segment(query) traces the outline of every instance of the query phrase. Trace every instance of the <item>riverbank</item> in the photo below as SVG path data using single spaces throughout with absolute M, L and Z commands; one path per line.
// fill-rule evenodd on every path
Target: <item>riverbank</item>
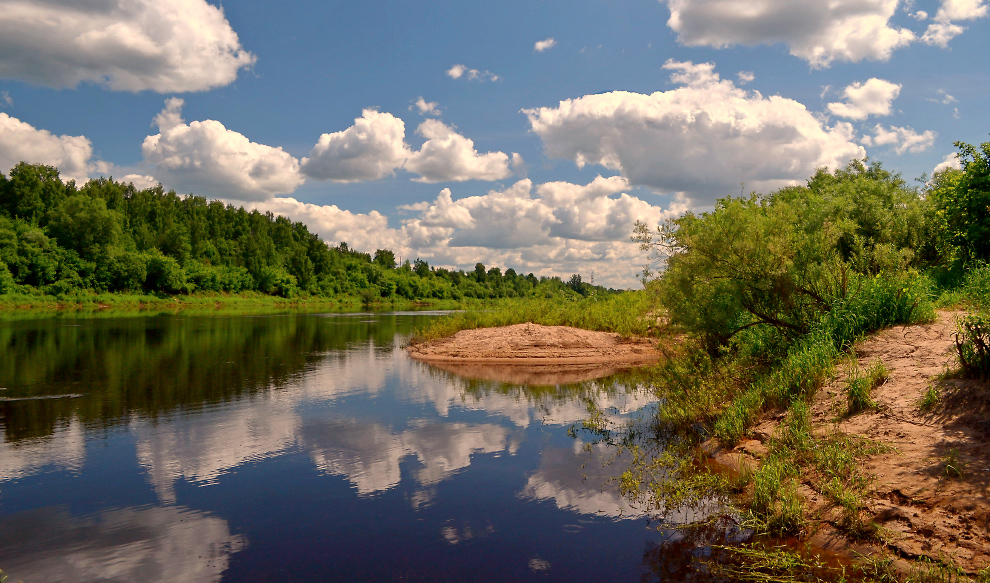
M 748 377 L 746 369 L 729 363 L 712 367 L 702 355 L 678 354 L 690 346 L 676 344 L 650 382 L 666 405 L 658 411 L 660 425 L 676 432 L 682 424 L 690 434 L 698 421 L 732 436 L 718 420 L 728 418 L 753 386 L 766 385 L 766 390 L 797 390 L 793 399 L 779 398 L 779 405 L 747 413 L 756 417 L 739 427 L 738 442 L 724 447 L 716 437 L 700 446 L 716 460 L 715 481 L 704 477 L 711 466 L 679 465 L 668 475 L 673 483 L 649 490 L 659 496 L 701 485 L 698 498 L 719 491 L 735 500 L 745 525 L 778 537 L 762 538 L 758 546 L 772 553 L 780 541 L 795 540 L 813 553 L 840 558 L 857 580 L 916 580 L 924 573 L 958 580 L 961 573 L 982 581 L 990 561 L 990 477 L 990 426 L 986 421 L 990 406 L 990 385 L 952 376 L 958 365 L 955 350 L 956 319 L 965 312 L 944 310 L 921 318 L 921 323 L 888 327 L 856 343 L 847 351 L 822 350 L 821 358 L 788 361 L 781 374 L 761 380 Z M 464 360 L 451 372 L 484 378 L 481 360 L 528 354 L 522 327 L 472 329 L 471 340 L 440 356 L 440 363 L 459 353 Z M 497 315 L 475 315 L 469 312 L 438 325 L 446 329 Z M 495 380 L 526 383 L 526 373 Z M 743 561 L 742 571 L 756 572 L 761 566 Z M 551 343 L 544 342 L 542 358 L 555 354 Z M 832 574 L 836 581 L 844 577 L 840 564 Z M 574 312 L 588 312 L 588 306 L 574 306 Z M 858 397 L 850 387 L 865 385 Z M 784 576 L 799 576 L 797 565 Z M 786 388 L 793 380 L 805 389 Z M 646 323 L 646 312 L 641 310 L 637 316 Z M 694 440 L 685 433 L 685 446 Z M 651 501 L 662 508 L 665 500 Z
M 255 292 L 231 293 L 218 293 L 203 292 L 176 296 L 160 296 L 148 294 L 91 294 L 85 293 L 57 296 L 14 294 L 0 295 L 0 318 L 16 319 L 37 317 L 102 314 L 128 314 L 183 313 L 220 311 L 231 314 L 252 312 L 311 311 L 351 312 L 365 310 L 409 310 L 420 309 L 455 310 L 482 303 L 451 300 L 412 301 L 397 299 L 368 303 L 357 297 L 344 296 L 332 298 L 314 297 L 288 299 Z
M 990 383 L 960 378 L 953 372 L 958 366 L 954 336 L 959 311 L 940 311 L 935 322 L 888 328 L 856 344 L 848 358 L 812 399 L 808 407 L 810 434 L 807 439 L 823 443 L 847 442 L 846 458 L 855 460 L 854 478 L 840 485 L 835 469 L 845 461 L 839 455 L 828 464 L 800 464 L 796 493 L 803 506 L 798 540 L 824 552 L 841 554 L 850 560 L 869 564 L 892 577 L 918 579 L 921 571 L 939 573 L 956 581 L 963 574 L 985 581 L 990 567 L 990 450 L 987 414 L 990 409 Z M 785 450 L 800 459 L 802 446 L 794 440 L 794 412 L 769 411 L 735 447 L 722 449 L 713 441 L 704 446 L 720 464 L 745 472 L 769 464 Z M 850 405 L 849 385 L 870 370 L 884 370 L 860 411 Z M 744 496 L 754 497 L 756 485 L 749 485 Z

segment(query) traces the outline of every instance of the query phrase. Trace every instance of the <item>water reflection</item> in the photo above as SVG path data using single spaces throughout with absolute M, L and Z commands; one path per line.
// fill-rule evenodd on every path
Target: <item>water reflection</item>
M 27 439 L 16 442 L 0 441 L 0 484 L 6 481 L 25 477 L 50 467 L 77 473 L 82 467 L 85 461 L 84 430 L 81 423 L 74 419 L 54 429 L 53 435 L 47 437 Z
M 184 479 L 203 485 L 214 484 L 221 475 L 247 462 L 258 461 L 283 453 L 295 444 L 300 420 L 295 410 L 296 402 L 289 394 L 274 391 L 233 403 L 221 408 L 214 408 L 178 419 L 168 418 L 152 420 L 145 419 L 132 422 L 130 430 L 135 437 L 138 460 L 162 502 L 175 502 L 174 484 L 177 480 Z
M 246 547 L 244 539 L 231 533 L 225 520 L 181 507 L 142 507 L 111 510 L 83 517 L 75 517 L 66 510 L 46 508 L 0 517 L 0 563 L 11 579 L 29 582 L 63 583 L 179 581 L 193 583 L 218 582 L 232 555 Z
M 529 476 L 520 496 L 528 498 L 553 501 L 557 507 L 582 514 L 606 516 L 613 518 L 638 518 L 644 516 L 642 511 L 630 505 L 628 501 L 620 495 L 613 481 L 615 477 L 629 467 L 630 457 L 625 455 L 617 455 L 614 449 L 602 444 L 595 444 L 584 447 L 576 440 L 573 448 L 544 448 L 539 469 Z
M 493 424 L 471 425 L 460 423 L 441 423 L 422 421 L 418 426 L 398 434 L 393 433 L 383 425 L 352 420 L 305 423 L 301 428 L 300 444 L 310 455 L 317 467 L 326 473 L 345 476 L 357 489 L 359 495 L 387 490 L 400 482 L 400 462 L 406 455 L 415 455 L 423 466 L 415 472 L 415 480 L 421 487 L 429 486 L 468 466 L 474 453 L 494 453 L 507 451 L 509 429 Z
M 25 581 L 60 580 L 50 573 L 83 573 L 92 580 L 215 581 L 225 568 L 233 581 L 292 568 L 305 580 L 335 557 L 365 565 L 386 536 L 393 546 L 411 545 L 413 558 L 374 559 L 399 562 L 409 577 L 429 578 L 435 565 L 463 564 L 464 574 L 478 571 L 470 555 L 448 555 L 440 548 L 491 554 L 494 565 L 507 553 L 519 553 L 512 579 L 594 571 L 593 558 L 606 551 L 639 573 L 644 530 L 626 519 L 642 516 L 619 496 L 609 479 L 624 467 L 604 444 L 590 445 L 567 437 L 567 427 L 588 418 L 589 407 L 622 421 L 652 401 L 632 377 L 537 387 L 461 378 L 408 358 L 400 346 L 423 318 L 415 316 L 306 317 L 100 319 L 74 328 L 43 321 L 0 323 L 0 384 L 9 398 L 80 393 L 78 400 L 0 402 L 0 529 L 7 533 L 32 521 L 40 526 L 15 547 L 0 546 L 0 567 Z M 304 556 L 292 555 L 329 536 L 334 539 L 334 551 L 321 546 Z M 635 543 L 601 549 L 602 535 Z M 169 553 L 214 559 L 184 565 Z M 552 539 L 563 534 L 584 539 L 588 548 Z M 32 498 L 28 493 L 43 481 L 53 493 Z M 159 506 L 135 506 L 117 499 L 153 501 Z M 46 551 L 59 558 L 51 567 L 40 559 Z M 85 490 L 91 482 L 112 486 Z

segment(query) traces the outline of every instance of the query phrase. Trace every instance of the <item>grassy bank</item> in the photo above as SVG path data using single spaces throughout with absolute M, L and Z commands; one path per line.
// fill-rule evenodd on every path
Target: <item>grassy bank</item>
M 512 325 L 527 322 L 551 326 L 570 326 L 590 330 L 642 336 L 658 335 L 660 331 L 655 313 L 655 298 L 644 292 L 624 292 L 624 293 L 585 297 L 561 296 L 550 298 L 507 299 L 476 304 L 466 311 L 452 314 L 435 320 L 427 327 L 417 332 L 412 342 L 421 342 L 449 336 L 461 330 Z
M 81 292 L 77 294 L 64 294 L 57 296 L 17 294 L 0 294 L 0 318 L 7 319 L 41 318 L 59 315 L 118 314 L 197 313 L 220 312 L 227 314 L 291 311 L 317 311 L 350 312 L 365 310 L 382 311 L 400 311 L 427 308 L 441 310 L 457 310 L 481 304 L 479 300 L 446 300 L 412 301 L 399 298 L 393 300 L 368 303 L 358 297 L 343 296 L 330 299 L 320 297 L 287 299 L 255 292 L 229 293 L 201 292 L 175 296 L 161 296 L 149 294 L 95 293 Z

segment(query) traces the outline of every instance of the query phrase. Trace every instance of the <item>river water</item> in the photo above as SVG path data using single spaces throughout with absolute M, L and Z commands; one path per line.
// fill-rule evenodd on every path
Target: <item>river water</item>
M 223 316 L 62 317 L 0 322 L 0 568 L 14 581 L 39 582 L 454 581 L 633 581 L 665 579 L 657 544 L 672 537 L 625 502 L 608 479 L 622 471 L 622 459 L 579 427 L 593 405 L 620 421 L 649 414 L 651 396 L 633 385 L 604 381 L 543 388 L 467 380 L 409 359 L 400 347 L 433 313 Z

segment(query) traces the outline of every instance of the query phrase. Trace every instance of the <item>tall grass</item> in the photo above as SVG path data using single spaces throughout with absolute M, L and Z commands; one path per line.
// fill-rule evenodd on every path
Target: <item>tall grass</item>
M 888 371 L 882 361 L 878 359 L 864 372 L 855 367 L 850 374 L 846 386 L 847 401 L 848 403 L 847 414 L 852 415 L 861 411 L 876 408 L 876 404 L 872 398 L 872 391 L 886 381 L 889 375 Z

